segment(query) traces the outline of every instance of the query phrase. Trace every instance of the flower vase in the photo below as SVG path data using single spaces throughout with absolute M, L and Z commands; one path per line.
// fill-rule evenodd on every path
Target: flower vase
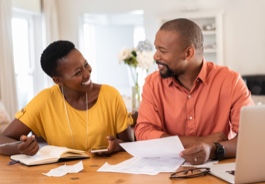
M 140 89 L 139 85 L 134 85 L 136 86 L 132 86 L 132 112 L 138 111 L 138 110 L 140 103 Z

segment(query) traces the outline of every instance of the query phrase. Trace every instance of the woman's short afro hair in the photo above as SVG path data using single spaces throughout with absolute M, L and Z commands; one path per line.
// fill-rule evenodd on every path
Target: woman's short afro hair
M 52 43 L 44 50 L 41 56 L 40 63 L 41 61 L 41 66 L 44 72 L 50 77 L 59 76 L 59 74 L 57 70 L 59 60 L 64 57 L 68 55 L 71 50 L 75 49 L 75 45 L 72 42 L 68 41 L 60 40 Z

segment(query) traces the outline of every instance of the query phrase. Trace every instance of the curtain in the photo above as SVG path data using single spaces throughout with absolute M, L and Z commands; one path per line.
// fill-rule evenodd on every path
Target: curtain
M 47 45 L 54 41 L 58 40 L 59 36 L 58 21 L 57 4 L 55 3 L 58 1 L 50 0 L 42 0 L 42 9 L 44 16 L 45 27 L 46 41 L 46 45 Z
M 8 0 L 0 0 L 0 42 L 1 46 L 0 53 L 0 98 L 4 104 L 6 108 L 7 111 L 11 117 L 13 117 L 18 109 L 18 105 L 16 91 L 15 73 L 14 70 L 13 54 L 12 37 L 12 29 L 11 25 L 12 15 L 12 10 L 11 5 L 12 1 Z
M 47 46 L 54 41 L 57 41 L 59 38 L 58 18 L 57 7 L 58 7 L 55 0 L 43 0 L 41 1 L 42 5 L 42 9 L 44 20 L 44 25 L 45 43 L 45 47 Z M 50 77 L 46 76 L 47 87 L 48 86 L 50 86 L 54 84 Z

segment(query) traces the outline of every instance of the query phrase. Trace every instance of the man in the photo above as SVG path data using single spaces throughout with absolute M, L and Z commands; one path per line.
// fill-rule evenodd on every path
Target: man
M 193 164 L 200 164 L 204 163 L 209 159 L 219 159 L 235 157 L 238 131 L 240 110 L 242 106 L 254 104 L 249 91 L 239 73 L 232 71 L 226 67 L 222 66 L 218 66 L 211 62 L 206 62 L 203 55 L 203 37 L 202 32 L 198 25 L 191 21 L 186 19 L 176 19 L 164 23 L 156 34 L 155 42 L 156 52 L 154 56 L 159 69 L 147 77 L 143 88 L 142 101 L 139 109 L 139 113 L 135 130 L 136 140 L 143 140 L 178 135 L 185 149 L 180 155 L 187 161 Z

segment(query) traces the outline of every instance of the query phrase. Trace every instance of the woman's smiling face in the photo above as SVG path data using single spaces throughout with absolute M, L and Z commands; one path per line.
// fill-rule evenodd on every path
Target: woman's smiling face
M 73 49 L 75 50 L 70 51 L 68 55 L 62 58 L 58 61 L 59 63 L 57 69 L 57 70 L 60 75 L 58 77 L 61 83 L 66 87 L 79 91 L 86 91 L 92 83 L 91 79 L 91 75 L 92 69 L 91 67 L 81 53 L 77 49 Z

